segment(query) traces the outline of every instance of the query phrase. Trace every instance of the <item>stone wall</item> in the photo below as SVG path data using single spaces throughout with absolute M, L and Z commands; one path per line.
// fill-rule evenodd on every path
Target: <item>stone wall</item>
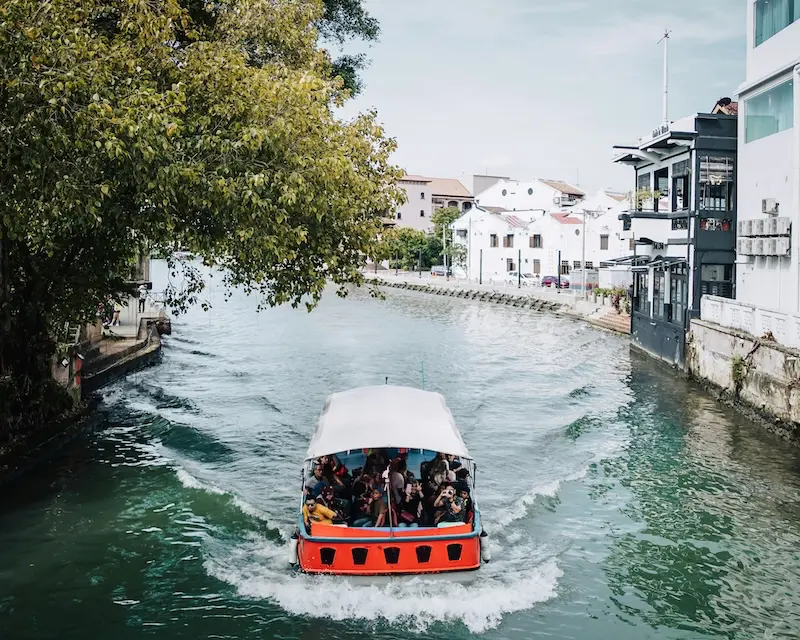
M 691 323 L 686 344 L 686 368 L 690 376 L 716 391 L 719 397 L 766 421 L 772 430 L 791 440 L 800 441 L 800 351 L 779 344 L 771 340 L 760 339 L 742 331 L 721 326 L 707 321 L 694 319 Z

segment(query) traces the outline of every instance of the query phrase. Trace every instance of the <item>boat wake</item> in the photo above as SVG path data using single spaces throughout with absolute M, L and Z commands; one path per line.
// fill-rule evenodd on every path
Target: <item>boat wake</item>
M 285 545 L 277 545 L 255 535 L 250 541 L 205 560 L 205 566 L 209 574 L 234 586 L 241 597 L 270 600 L 292 615 L 341 621 L 355 620 L 372 625 L 402 625 L 405 630 L 423 634 L 436 624 L 462 623 L 471 633 L 482 633 L 499 625 L 505 615 L 526 610 L 555 597 L 558 580 L 562 574 L 555 559 L 530 557 L 530 548 L 502 549 L 501 560 L 482 567 L 475 582 L 467 584 L 427 579 L 423 576 L 390 579 L 383 585 L 357 584 L 343 577 L 306 575 L 288 570 L 286 564 L 287 553 Z

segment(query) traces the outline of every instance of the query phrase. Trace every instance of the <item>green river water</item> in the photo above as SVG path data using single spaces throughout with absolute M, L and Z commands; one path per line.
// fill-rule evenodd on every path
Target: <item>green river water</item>
M 271 638 L 306 640 L 340 638 L 563 638 L 627 640 L 651 638 L 799 638 L 800 630 L 800 452 L 744 420 L 668 370 L 629 351 L 628 341 L 570 320 L 481 303 L 390 290 L 382 302 L 357 291 L 344 301 L 330 294 L 314 313 L 277 308 L 257 315 L 254 300 L 238 295 L 228 302 L 211 287 L 213 310 L 176 318 L 160 364 L 105 389 L 95 435 L 79 441 L 20 481 L 4 486 L 0 503 L 0 639 Z M 327 393 L 365 384 L 419 384 L 424 361 L 426 387 L 443 392 L 479 465 L 478 494 L 494 557 L 471 585 L 406 580 L 381 586 L 353 585 L 338 579 L 297 575 L 288 568 L 285 541 L 294 527 L 300 464 Z

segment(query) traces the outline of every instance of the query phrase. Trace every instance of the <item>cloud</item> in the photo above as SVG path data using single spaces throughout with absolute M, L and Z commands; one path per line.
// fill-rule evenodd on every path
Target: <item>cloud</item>
M 670 42 L 676 46 L 687 45 L 712 45 L 743 38 L 744 32 L 744 11 L 732 10 L 729 3 L 704 4 L 690 7 L 690 2 L 675 2 L 672 11 L 666 12 L 662 10 L 650 13 L 614 12 L 597 18 L 593 24 L 581 24 L 562 27 L 548 37 L 551 46 L 557 47 L 568 39 L 577 48 L 572 50 L 582 56 L 603 57 L 631 55 L 654 49 L 667 27 L 671 31 Z

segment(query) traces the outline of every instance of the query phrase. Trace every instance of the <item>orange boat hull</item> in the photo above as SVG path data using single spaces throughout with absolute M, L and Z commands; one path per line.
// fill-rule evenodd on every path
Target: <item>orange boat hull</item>
M 380 530 L 342 528 L 323 525 L 313 525 L 312 538 L 300 536 L 298 543 L 298 559 L 300 567 L 304 572 L 364 576 L 427 574 L 462 571 L 473 571 L 479 568 L 481 563 L 480 542 L 471 525 L 467 525 L 445 529 L 411 529 L 395 530 L 391 536 Z

